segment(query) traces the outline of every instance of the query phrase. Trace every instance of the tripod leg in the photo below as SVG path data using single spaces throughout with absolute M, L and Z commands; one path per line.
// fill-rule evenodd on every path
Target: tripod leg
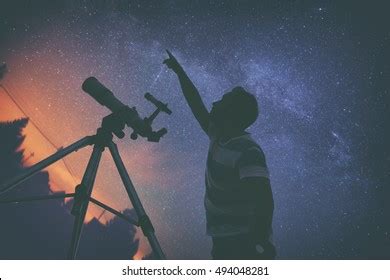
M 1 195 L 8 191 L 41 170 L 64 157 L 72 152 L 84 147 L 88 145 L 91 145 L 93 140 L 93 136 L 87 136 L 65 148 L 61 149 L 52 155 L 27 169 L 24 172 L 1 185 L 0 188 L 0 195 Z
M 83 225 L 89 202 L 89 198 L 91 195 L 99 164 L 102 154 L 104 148 L 99 145 L 95 145 L 82 180 L 81 185 L 85 194 L 81 199 L 79 206 L 76 211 L 72 236 L 71 243 L 68 254 L 68 259 L 74 259 L 76 256 L 81 234 Z M 75 201 L 74 203 L 79 203 Z
M 138 222 L 133 219 L 110 207 L 91 197 L 90 198 L 90 202 L 91 202 L 109 212 L 130 223 L 131 224 L 138 226 L 139 226 Z
M 111 141 L 108 145 L 109 149 L 119 173 L 126 190 L 136 212 L 139 219 L 139 223 L 145 236 L 146 236 L 151 246 L 153 251 L 159 259 L 163 259 L 167 259 L 166 258 L 156 237 L 154 233 L 154 229 L 152 224 L 144 209 L 142 204 L 137 194 L 133 184 L 128 174 L 121 158 L 117 147 L 115 143 Z
M 0 200 L 0 204 L 14 203 L 27 202 L 32 202 L 46 200 L 59 199 L 63 198 L 74 197 L 75 194 L 73 193 L 68 194 L 62 193 L 61 194 L 45 195 L 28 197 L 13 199 L 5 199 Z

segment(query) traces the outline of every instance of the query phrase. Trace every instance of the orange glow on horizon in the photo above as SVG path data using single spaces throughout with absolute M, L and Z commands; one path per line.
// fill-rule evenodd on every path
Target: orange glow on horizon
M 142 260 L 142 259 L 145 255 L 145 253 L 139 248 L 137 252 L 134 256 L 133 259 L 136 260 Z
M 46 141 L 33 125 L 29 122 L 22 132 L 23 135 L 26 136 L 19 150 L 24 150 L 24 157 L 26 161 L 22 163 L 24 167 L 32 166 L 49 155 L 55 152 L 55 149 L 47 145 L 43 145 Z M 82 180 L 79 178 L 74 178 L 67 170 L 63 162 L 59 161 L 43 170 L 49 172 L 49 187 L 52 192 L 64 191 L 67 193 L 74 193 L 74 187 Z M 0 121 L 5 122 L 26 117 L 4 93 L 0 91 L 0 102 L 1 106 L 0 115 Z M 97 207 L 89 207 L 88 211 L 85 218 L 85 223 L 90 222 L 93 218 L 97 218 L 101 214 L 101 210 Z M 33 156 L 28 157 L 29 153 L 33 153 Z

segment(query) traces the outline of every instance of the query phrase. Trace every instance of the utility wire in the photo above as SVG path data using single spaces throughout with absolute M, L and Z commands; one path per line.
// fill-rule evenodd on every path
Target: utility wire
M 48 142 L 57 150 L 59 150 L 59 149 L 45 134 L 38 126 L 33 120 L 22 107 L 15 98 L 6 87 L 2 84 L 0 84 L 0 86 L 8 96 L 22 113 L 28 118 L 30 122 L 43 137 Z M 63 163 L 65 167 L 65 168 L 71 176 L 75 184 L 77 184 L 77 181 L 73 173 L 70 168 L 66 162 L 64 158 L 60 159 Z
M 104 209 L 101 213 L 97 219 L 100 223 L 100 220 L 105 213 L 107 211 Z

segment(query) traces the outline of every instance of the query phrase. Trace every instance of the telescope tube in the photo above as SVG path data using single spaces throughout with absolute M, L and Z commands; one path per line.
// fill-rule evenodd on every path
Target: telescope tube
M 106 107 L 114 113 L 119 111 L 125 107 L 126 107 L 126 105 L 116 98 L 112 92 L 108 89 L 94 77 L 89 77 L 84 81 L 82 85 L 82 89 L 92 97 L 100 104 Z

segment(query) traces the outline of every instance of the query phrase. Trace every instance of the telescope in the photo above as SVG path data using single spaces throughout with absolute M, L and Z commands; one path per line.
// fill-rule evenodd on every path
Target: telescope
M 149 93 L 145 93 L 145 98 L 156 106 L 156 109 L 151 116 L 142 119 L 139 115 L 135 107 L 130 108 L 115 97 L 113 93 L 94 77 L 89 77 L 82 83 L 82 89 L 92 97 L 100 104 L 106 107 L 125 124 L 133 129 L 133 133 L 131 135 L 131 139 L 135 140 L 139 135 L 148 139 L 147 141 L 158 142 L 161 137 L 167 133 L 167 129 L 163 128 L 157 131 L 153 131 L 151 126 L 152 122 L 158 114 L 160 112 L 164 112 L 170 115 L 172 112 L 167 106 L 167 105 L 158 100 Z M 124 133 L 121 131 L 123 128 L 112 131 L 119 138 L 124 138 Z
M 123 139 L 125 125 L 133 129 L 131 139 L 135 140 L 139 136 L 145 137 L 148 141 L 159 142 L 160 138 L 168 132 L 165 128 L 155 131 L 151 127 L 153 120 L 161 112 L 172 114 L 167 105 L 158 100 L 149 93 L 145 93 L 145 98 L 156 106 L 155 110 L 149 117 L 141 118 L 135 107 L 130 108 L 115 97 L 113 93 L 94 77 L 88 77 L 82 85 L 82 89 L 92 97 L 100 104 L 108 108 L 112 113 L 104 118 L 95 135 L 87 136 L 64 148 L 60 148 L 57 152 L 26 169 L 21 173 L 0 185 L 0 196 L 7 192 L 38 172 L 71 153 L 90 145 L 94 147 L 80 184 L 76 186 L 75 193 L 55 194 L 14 199 L 0 199 L 0 203 L 11 203 L 36 201 L 53 199 L 74 198 L 71 214 L 75 217 L 68 255 L 68 259 L 75 259 L 77 254 L 84 221 L 89 203 L 91 202 L 131 224 L 140 227 L 148 240 L 156 258 L 161 259 L 166 258 L 156 237 L 152 223 L 145 211 L 119 153 L 117 146 L 113 141 L 113 135 Z M 92 197 L 92 192 L 101 157 L 106 147 L 111 154 L 120 176 L 125 189 L 137 215 L 137 219 L 129 217 Z

